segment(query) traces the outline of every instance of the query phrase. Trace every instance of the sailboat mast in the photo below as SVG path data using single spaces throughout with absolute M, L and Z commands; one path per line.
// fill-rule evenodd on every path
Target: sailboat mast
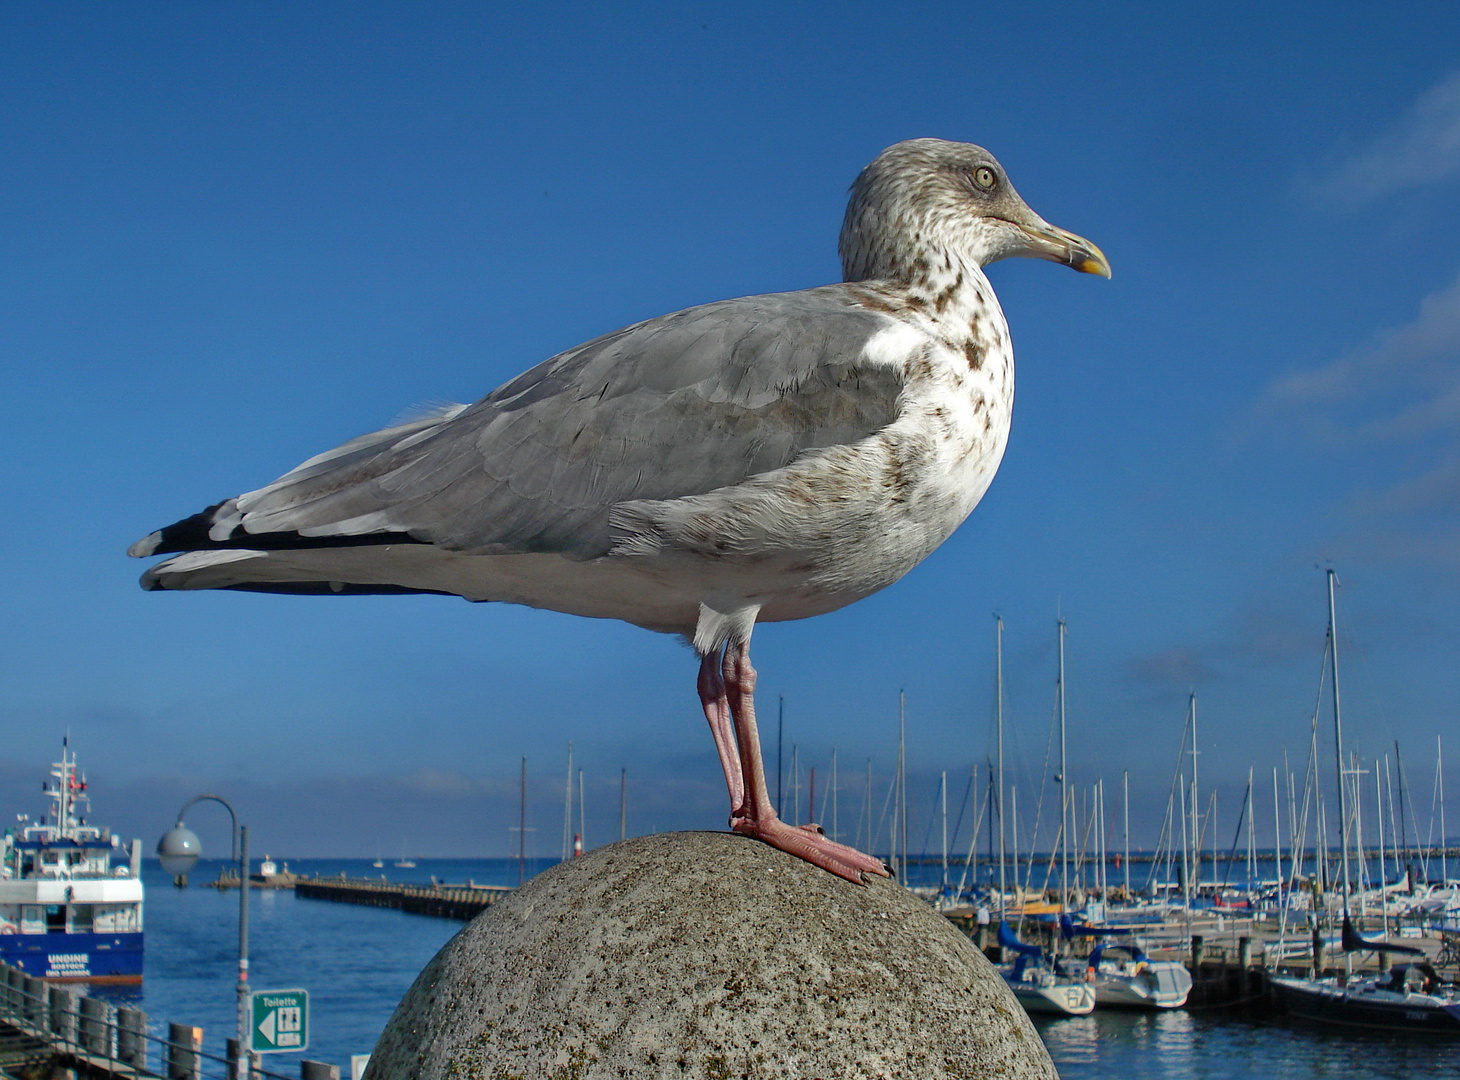
M 1448 845 L 1445 815 L 1445 800 L 1443 778 L 1443 766 L 1441 738 L 1437 734 L 1437 763 L 1441 834 L 1441 862 L 1442 866 L 1441 881 L 1448 886 Z
M 1182 853 L 1183 902 L 1188 952 L 1191 947 L 1192 930 L 1191 925 L 1191 870 L 1189 856 L 1189 843 L 1190 837 L 1187 818 L 1186 785 L 1184 776 L 1180 778 L 1181 790 L 1180 806 L 1181 812 L 1181 828 L 1183 840 Z
M 1275 856 L 1275 876 L 1277 883 L 1279 905 L 1283 906 L 1286 902 L 1283 898 L 1284 891 L 1283 886 L 1284 880 L 1282 858 L 1282 843 L 1280 805 L 1280 795 L 1277 769 L 1274 765 L 1273 770 L 1274 818 Z
M 834 745 L 831 755 L 831 784 L 830 788 L 831 810 L 830 814 L 831 828 L 831 836 L 834 841 L 839 839 L 838 816 L 838 772 L 837 749 Z
M 1199 888 L 1201 855 L 1200 848 L 1200 804 L 1198 800 L 1198 753 L 1196 695 L 1192 692 L 1189 699 L 1189 717 L 1191 736 L 1191 745 L 1192 773 L 1190 789 L 1191 815 L 1191 838 L 1192 872 L 1195 877 L 1195 885 Z
M 1387 915 L 1387 906 L 1384 894 L 1384 888 L 1387 883 L 1387 870 L 1385 844 L 1382 779 L 1379 769 L 1379 761 L 1375 758 L 1376 814 L 1378 833 L 1380 866 L 1379 883 L 1379 901 L 1382 924 L 1382 931 L 1386 936 L 1388 932 Z
M 783 758 L 784 740 L 784 695 L 780 694 L 778 699 L 777 777 L 776 794 L 776 812 L 778 817 L 784 818 L 783 780 L 784 774 Z
M 567 749 L 567 768 L 566 775 L 564 817 L 561 860 L 565 861 L 569 858 L 572 827 L 573 790 L 573 743 L 569 741 Z
M 1125 902 L 1128 906 L 1131 902 L 1130 877 L 1130 853 L 1129 808 L 1128 770 L 1123 770 L 1123 836 L 1124 858 L 1123 862 Z
M 1248 889 L 1256 888 L 1256 838 L 1254 828 L 1256 814 L 1254 784 L 1254 767 L 1250 764 L 1249 771 L 1247 802 L 1247 827 Z
M 996 615 L 993 622 L 997 629 L 994 666 L 994 715 L 997 721 L 996 729 L 999 734 L 999 796 L 996 801 L 999 812 L 999 921 L 1003 923 L 1006 884 L 1004 884 L 1004 830 L 1003 807 L 1003 618 Z M 1441 820 L 1444 820 L 1444 803 L 1441 803 Z
M 1394 739 L 1394 769 L 1399 775 L 1399 845 L 1394 851 L 1398 852 L 1394 856 L 1400 865 L 1400 870 L 1407 874 L 1410 868 L 1409 847 L 1409 826 L 1405 814 L 1405 789 L 1410 786 L 1405 783 L 1405 759 L 1399 756 L 1399 741 Z M 1394 780 L 1390 780 L 1390 803 L 1394 802 Z M 1415 892 L 1415 882 L 1410 878 L 1409 887 L 1410 896 Z
M 896 816 L 898 835 L 898 846 L 901 854 L 902 864 L 899 880 L 906 880 L 907 841 L 906 804 L 905 718 L 905 691 L 899 690 L 899 737 Z
M 791 783 L 793 807 L 793 824 L 798 825 L 802 824 L 800 809 L 799 745 L 793 744 L 791 759 Z
M 941 828 L 942 836 L 941 856 L 942 888 L 946 891 L 948 884 L 948 843 L 947 820 L 947 773 L 944 769 L 940 775 Z
M 1013 860 L 1015 864 L 1015 876 L 1016 901 L 1019 905 L 1022 912 L 1022 892 L 1017 892 L 1020 888 L 1019 879 L 1019 848 L 1017 826 L 1017 786 L 1010 791 L 1011 803 L 1011 839 Z M 1001 910 L 1000 915 L 1001 923 L 1006 917 L 1006 910 L 1005 903 L 1001 901 Z
M 1341 859 L 1344 891 L 1343 904 L 1344 916 L 1348 915 L 1350 884 L 1347 801 L 1343 773 L 1343 756 L 1335 602 L 1336 573 L 1329 567 L 1327 575 L 1333 685 L 1332 689 L 1340 820 Z
M 519 822 L 519 886 L 525 883 L 526 787 L 527 783 L 527 759 L 524 755 L 521 760 Z
M 1059 779 L 1061 806 L 1061 911 L 1068 911 L 1070 890 L 1068 845 L 1069 825 L 1069 812 L 1066 741 L 1065 656 L 1066 622 L 1060 617 L 1057 622 L 1058 630 L 1058 691 L 1060 738 L 1060 775 Z

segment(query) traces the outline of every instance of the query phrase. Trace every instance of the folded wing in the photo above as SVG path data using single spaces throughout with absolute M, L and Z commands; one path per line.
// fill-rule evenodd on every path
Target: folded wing
M 465 553 L 555 552 L 579 560 L 605 555 L 612 545 L 608 514 L 621 501 L 673 499 L 712 491 L 788 464 L 810 449 L 858 442 L 894 421 L 902 387 L 899 371 L 863 357 L 865 343 L 892 320 L 860 306 L 842 285 L 717 302 L 630 326 L 563 353 L 518 376 L 472 406 L 452 406 L 429 416 L 358 438 L 308 461 L 264 488 L 221 503 L 136 543 L 132 555 L 225 548 L 278 549 L 422 542 Z

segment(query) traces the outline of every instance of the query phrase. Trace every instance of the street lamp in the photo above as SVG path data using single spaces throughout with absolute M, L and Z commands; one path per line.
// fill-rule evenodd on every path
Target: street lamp
M 248 918 L 249 888 L 248 826 L 239 824 L 235 812 L 227 801 L 215 795 L 205 794 L 190 799 L 179 812 L 176 825 L 161 837 L 157 846 L 157 853 L 164 870 L 173 875 L 180 886 L 186 884 L 186 875 L 196 864 L 201 854 L 201 845 L 197 836 L 183 824 L 184 815 L 194 805 L 203 801 L 218 802 L 229 812 L 233 827 L 233 850 L 237 862 L 240 897 L 237 999 L 237 1043 L 236 1080 L 247 1080 L 250 1065 L 248 1016 L 249 1002 Z

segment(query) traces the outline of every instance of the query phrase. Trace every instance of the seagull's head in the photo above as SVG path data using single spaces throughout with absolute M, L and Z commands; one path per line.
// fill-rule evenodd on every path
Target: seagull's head
M 888 148 L 863 170 L 852 186 L 839 246 L 846 281 L 879 279 L 909 282 L 942 277 L 960 263 L 971 262 L 981 267 L 1000 259 L 1017 256 L 1044 258 L 1109 278 L 1111 269 L 1103 253 L 1092 242 L 1050 224 L 1029 208 L 1010 183 L 1004 169 L 988 151 L 976 145 L 924 138 L 905 141 Z

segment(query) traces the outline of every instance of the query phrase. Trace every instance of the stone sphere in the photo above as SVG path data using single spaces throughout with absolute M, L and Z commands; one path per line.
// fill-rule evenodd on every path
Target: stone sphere
M 455 936 L 425 968 L 394 1013 L 371 1057 L 365 1080 L 591 1080 L 602 1077 L 726 1080 L 733 1078 L 1045 1078 L 1058 1076 L 1042 1042 L 998 973 L 962 934 L 924 902 L 890 879 L 853 884 L 760 843 L 727 833 L 677 833 L 619 842 L 552 868 L 500 900 Z

